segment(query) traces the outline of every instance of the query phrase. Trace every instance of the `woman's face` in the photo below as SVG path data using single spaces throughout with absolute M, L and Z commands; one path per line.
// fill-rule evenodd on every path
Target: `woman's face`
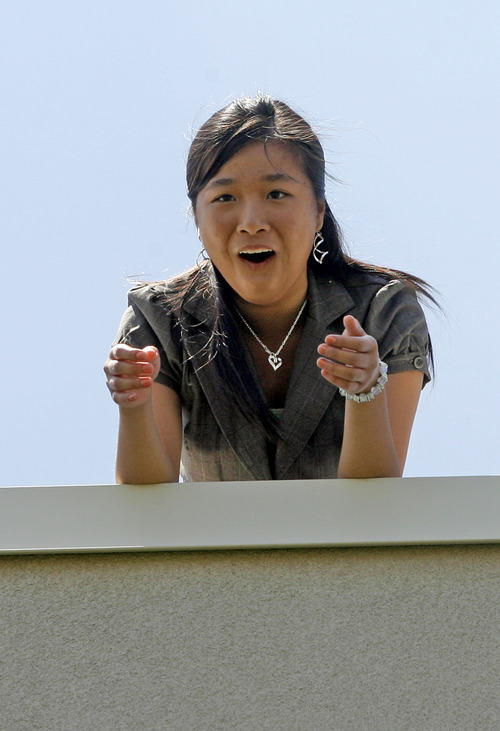
M 278 142 L 261 143 L 255 142 L 246 146 L 234 155 L 205 186 L 197 196 L 195 218 L 203 244 L 212 262 L 239 298 L 246 303 L 295 309 L 303 302 L 307 290 L 307 261 L 312 248 L 315 234 L 322 226 L 325 204 L 316 199 L 310 180 L 304 172 L 297 156 L 285 145 Z

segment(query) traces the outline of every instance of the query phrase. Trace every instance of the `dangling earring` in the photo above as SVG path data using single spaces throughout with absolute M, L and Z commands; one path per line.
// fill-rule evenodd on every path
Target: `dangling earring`
M 313 252 L 312 250 L 314 260 L 319 264 L 322 264 L 324 257 L 328 254 L 328 250 L 321 250 L 320 247 L 324 242 L 324 238 L 320 230 L 315 235 L 313 247 Z
M 202 245 L 201 251 L 199 253 L 196 260 L 196 264 L 198 267 L 202 266 L 205 262 L 209 260 L 209 257 L 203 244 L 203 242 L 200 234 L 200 230 L 201 229 L 197 228 L 197 234 L 198 238 Z
M 196 261 L 196 265 L 199 267 L 203 265 L 206 261 L 209 261 L 209 257 L 203 245 L 202 248 L 197 257 Z

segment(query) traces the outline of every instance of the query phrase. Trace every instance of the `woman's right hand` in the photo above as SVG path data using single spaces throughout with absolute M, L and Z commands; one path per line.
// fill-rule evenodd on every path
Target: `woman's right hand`
M 114 401 L 121 407 L 130 408 L 135 408 L 143 405 L 150 401 L 152 392 L 152 385 L 160 370 L 160 358 L 157 348 L 153 346 L 148 346 L 143 349 L 137 349 L 125 344 L 114 345 L 104 366 L 108 388 Z

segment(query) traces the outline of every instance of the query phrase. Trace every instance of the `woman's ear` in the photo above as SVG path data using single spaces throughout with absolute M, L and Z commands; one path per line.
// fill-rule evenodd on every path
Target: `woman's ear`
M 317 201 L 317 220 L 316 231 L 320 231 L 323 225 L 324 220 L 324 216 L 326 208 L 326 201 L 323 199 Z
M 193 205 L 191 205 L 190 214 L 192 215 L 196 228 L 198 239 L 201 241 L 200 231 L 196 213 L 196 211 Z

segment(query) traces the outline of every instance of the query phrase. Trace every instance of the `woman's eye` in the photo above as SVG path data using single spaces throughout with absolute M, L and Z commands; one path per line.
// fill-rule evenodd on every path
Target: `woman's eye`
M 274 200 L 279 200 L 287 196 L 288 195 L 284 192 L 279 190 L 272 190 L 268 195 L 268 197 Z
M 233 196 L 230 194 L 222 194 L 216 198 L 214 202 L 226 202 L 230 200 L 234 200 L 234 196 Z

